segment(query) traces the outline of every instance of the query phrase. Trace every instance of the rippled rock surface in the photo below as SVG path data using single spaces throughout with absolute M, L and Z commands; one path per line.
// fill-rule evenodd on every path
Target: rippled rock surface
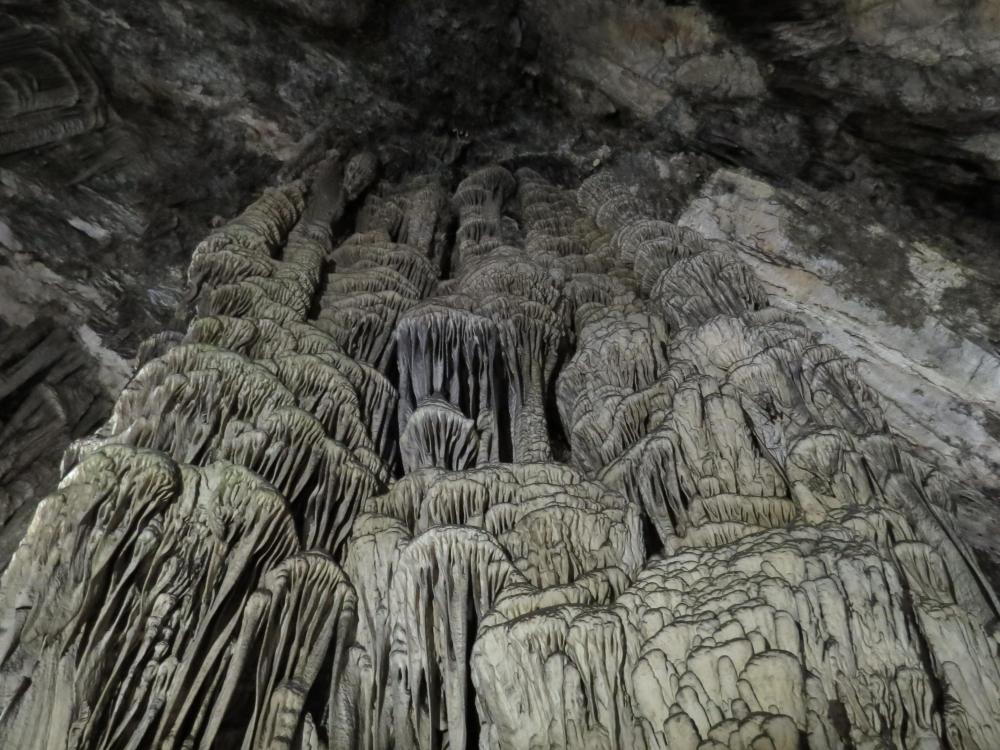
M 954 505 L 965 489 L 894 432 L 882 399 L 848 358 L 779 301 L 744 260 L 744 248 L 692 221 L 675 225 L 607 170 L 574 185 L 558 184 L 532 169 L 485 164 L 451 181 L 441 173 L 381 180 L 376 156 L 331 154 L 304 178 L 272 188 L 197 245 L 188 272 L 189 325 L 151 339 L 106 423 L 66 451 L 63 480 L 44 501 L 0 582 L 0 746 L 15 748 L 664 748 L 689 750 L 884 747 L 990 749 L 1000 746 L 1000 667 L 996 595 L 955 527 Z

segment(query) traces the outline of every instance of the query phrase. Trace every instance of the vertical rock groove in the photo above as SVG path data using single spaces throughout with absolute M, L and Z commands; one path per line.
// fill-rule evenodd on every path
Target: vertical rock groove
M 778 309 L 732 247 L 661 219 L 608 173 L 599 172 L 575 188 L 555 185 L 531 169 L 489 165 L 468 172 L 449 198 L 434 175 L 396 183 L 377 180 L 378 160 L 366 153 L 322 163 L 310 179 L 272 188 L 195 248 L 188 275 L 196 316 L 183 335 L 158 337 L 105 425 L 66 452 L 63 482 L 44 500 L 0 584 L 0 746 L 27 750 L 159 748 L 656 748 L 678 750 L 899 747 L 992 749 L 1000 746 L 1000 687 L 995 596 L 949 524 L 949 498 L 961 490 L 893 435 L 875 394 L 848 359 Z M 336 246 L 332 226 L 353 216 L 353 232 Z

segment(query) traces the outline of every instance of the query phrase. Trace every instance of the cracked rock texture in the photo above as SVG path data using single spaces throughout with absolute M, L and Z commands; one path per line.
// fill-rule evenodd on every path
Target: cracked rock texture
M 146 3 L 0 0 L 0 748 L 661 748 L 665 749 L 1000 748 L 1000 273 L 997 261 L 1000 10 L 993 1 L 556 2 L 433 3 L 422 0 L 219 0 Z

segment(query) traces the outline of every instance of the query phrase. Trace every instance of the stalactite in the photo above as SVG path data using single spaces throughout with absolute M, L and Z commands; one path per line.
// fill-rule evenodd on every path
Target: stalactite
M 104 98 L 94 74 L 87 62 L 76 50 L 48 32 L 38 28 L 16 28 L 0 31 L 0 155 L 49 144 L 90 131 L 103 125 L 107 118 Z
M 1000 608 L 974 558 L 951 527 L 949 500 L 959 489 L 894 436 L 880 398 L 849 360 L 772 302 L 735 248 L 656 217 L 648 204 L 604 171 L 574 189 L 555 185 L 533 170 L 488 166 L 469 172 L 448 202 L 437 177 L 372 186 L 379 164 L 371 154 L 321 164 L 313 179 L 274 188 L 197 246 L 188 277 L 199 314 L 184 333 L 157 339 L 105 425 L 67 451 L 65 479 L 45 501 L 0 583 L 0 745 L 21 748 L 241 747 L 336 748 L 744 748 L 947 747 L 986 750 L 1000 745 L 1000 661 L 994 627 Z

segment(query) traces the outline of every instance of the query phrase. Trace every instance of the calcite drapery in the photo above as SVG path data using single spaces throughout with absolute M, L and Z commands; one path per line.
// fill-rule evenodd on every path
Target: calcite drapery
M 239 747 L 338 748 L 755 748 L 944 747 L 986 750 L 1000 746 L 1000 687 L 995 596 L 948 522 L 951 483 L 894 437 L 874 393 L 846 358 L 774 308 L 734 248 L 666 222 L 604 172 L 574 190 L 556 186 L 532 170 L 485 166 L 460 181 L 449 206 L 437 177 L 370 188 L 378 163 L 368 154 L 322 164 L 313 181 L 276 187 L 198 246 L 190 268 L 191 298 L 200 313 L 185 334 L 158 338 L 106 425 L 66 453 L 67 477 L 44 503 L 2 581 L 0 593 L 0 745 L 21 748 Z
M 101 421 L 109 403 L 98 385 L 94 366 L 83 348 L 70 333 L 52 321 L 42 318 L 23 328 L 0 326 L 0 445 L 3 449 L 0 459 L 0 527 L 3 531 L 0 547 L 0 569 L 5 568 L 31 518 L 34 499 L 46 493 L 54 481 L 62 445 L 91 432 Z
M 15 28 L 0 32 L 0 154 L 10 153 L 54 142 L 89 131 L 104 124 L 106 115 L 103 97 L 95 77 L 87 62 L 72 48 L 47 31 L 36 28 Z

